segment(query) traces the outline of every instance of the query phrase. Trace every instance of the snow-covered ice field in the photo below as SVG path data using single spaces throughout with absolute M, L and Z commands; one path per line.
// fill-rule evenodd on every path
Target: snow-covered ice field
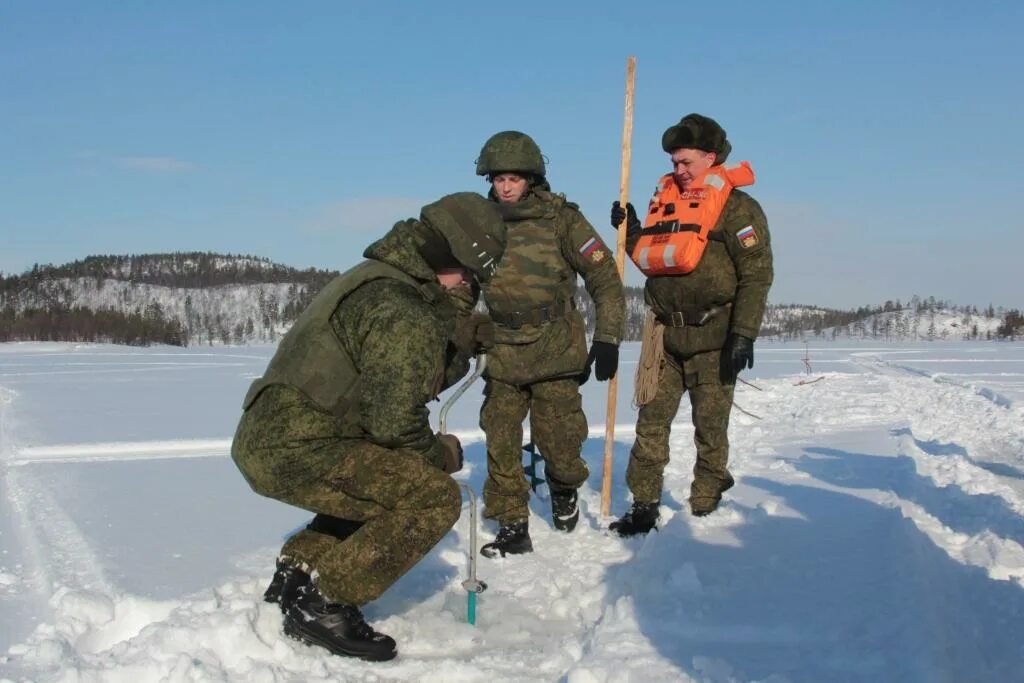
M 685 508 L 694 451 L 685 400 L 674 430 L 659 533 L 626 541 L 608 535 L 599 514 L 606 386 L 592 381 L 583 388 L 592 432 L 583 452 L 591 466 L 580 525 L 569 537 L 552 530 L 545 487 L 531 501 L 535 554 L 496 561 L 480 558 L 479 576 L 490 585 L 479 601 L 476 627 L 466 623 L 465 579 L 469 513 L 429 556 L 365 612 L 369 621 L 398 640 L 399 658 L 381 665 L 342 659 L 284 638 L 278 609 L 260 601 L 282 539 L 307 520 L 309 514 L 252 494 L 227 456 L 243 393 L 273 353 L 271 347 L 151 348 L 58 344 L 0 344 L 0 680 L 125 682 L 154 681 L 643 681 L 761 681 L 766 683 L 856 681 L 1021 681 L 1024 662 L 1024 344 L 963 342 L 900 344 L 811 342 L 812 374 L 804 372 L 804 344 L 757 344 L 754 368 L 739 389 L 731 429 L 731 468 L 738 481 L 717 513 L 694 519 Z M 629 407 L 638 345 L 625 345 L 620 369 L 612 511 L 621 515 L 630 502 L 623 480 L 635 412 Z M 476 425 L 481 386 L 474 386 L 453 411 L 448 425 L 466 444 L 467 466 L 458 476 L 479 491 L 485 474 L 482 436 Z M 481 542 L 496 530 L 485 522 Z

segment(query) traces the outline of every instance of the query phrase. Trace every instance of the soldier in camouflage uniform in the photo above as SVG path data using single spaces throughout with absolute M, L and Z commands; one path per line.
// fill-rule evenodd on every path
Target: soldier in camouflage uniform
M 522 470 L 523 422 L 529 413 L 532 439 L 543 455 L 551 497 L 554 527 L 571 532 L 579 517 L 577 490 L 590 474 L 580 452 L 588 431 L 578 386 L 592 367 L 599 382 L 614 377 L 626 311 L 622 286 L 612 255 L 575 204 L 549 191 L 544 160 L 536 143 L 524 133 L 506 130 L 491 137 L 482 147 L 476 171 L 491 183 L 490 199 L 496 203 L 507 226 L 508 246 L 496 272 L 483 286 L 483 295 L 496 328 L 496 344 L 490 353 L 480 423 L 487 439 L 488 477 L 484 486 L 485 515 L 500 522 L 497 539 L 481 548 L 486 557 L 532 551 L 528 528 L 529 486 Z M 582 316 L 575 308 L 576 275 L 581 275 L 596 306 L 597 322 L 589 355 Z
M 281 604 L 286 634 L 344 655 L 379 661 L 395 657 L 395 641 L 367 626 L 358 607 L 378 597 L 417 562 L 453 527 L 461 512 L 459 485 L 449 475 L 462 467 L 462 448 L 455 436 L 432 433 L 426 404 L 469 371 L 469 356 L 487 342 L 487 322 L 472 312 L 479 290 L 476 281 L 487 281 L 503 252 L 505 228 L 494 205 L 476 193 L 452 194 L 424 208 L 420 220 L 404 220 L 365 251 L 366 261 L 334 279 L 315 298 L 282 340 L 264 375 L 253 383 L 243 403 L 244 411 L 232 445 L 232 457 L 255 492 L 314 512 L 314 521 L 285 542 L 265 600 Z
M 634 500 L 631 510 L 610 527 L 623 536 L 648 532 L 657 522 L 664 470 L 669 460 L 669 434 L 684 391 L 689 391 L 695 435 L 696 457 L 689 500 L 692 514 L 700 517 L 715 511 L 724 492 L 735 484 L 728 470 L 728 427 L 736 377 L 741 369 L 753 366 L 753 343 L 758 335 L 774 270 L 767 221 L 758 202 L 741 190 L 733 188 L 714 228 L 703 254 L 695 269 L 688 274 L 648 277 L 645 287 L 645 300 L 664 327 L 664 357 L 655 398 L 640 408 L 626 476 Z M 724 130 L 712 119 L 692 113 L 664 132 L 663 148 L 672 157 L 673 179 L 682 191 L 706 170 L 725 161 L 732 148 Z M 624 209 L 615 201 L 612 210 L 613 227 L 627 219 L 627 248 L 631 254 L 643 230 L 631 204 Z

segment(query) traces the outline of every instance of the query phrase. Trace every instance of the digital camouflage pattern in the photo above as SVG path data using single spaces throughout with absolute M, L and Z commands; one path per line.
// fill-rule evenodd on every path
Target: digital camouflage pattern
M 529 485 L 524 477 L 522 463 L 523 423 L 529 412 L 532 440 L 544 457 L 546 476 L 552 489 L 576 489 L 588 478 L 589 470 L 580 456 L 580 450 L 588 432 L 577 379 L 553 379 L 519 387 L 493 380 L 487 383 L 480 424 L 487 436 L 488 463 L 488 477 L 484 485 L 485 516 L 506 524 L 528 518 Z
M 484 486 L 485 515 L 502 523 L 526 519 L 529 490 L 522 472 L 522 423 L 529 413 L 533 440 L 544 457 L 552 488 L 578 489 L 589 473 L 579 451 L 588 431 L 578 387 L 588 356 L 583 317 L 571 307 L 579 274 L 596 305 L 597 319 L 594 339 L 618 345 L 623 337 L 625 318 L 624 290 L 610 251 L 575 205 L 550 192 L 544 182 L 517 203 L 497 204 L 507 227 L 507 246 L 497 272 L 483 288 L 483 296 L 495 320 L 496 346 L 489 352 L 485 397 L 480 424 L 487 437 L 488 478 Z M 547 306 L 555 318 L 547 322 L 517 326 L 501 323 L 516 313 L 535 311 Z
M 360 605 L 375 599 L 403 575 L 445 535 L 460 517 L 461 499 L 457 483 L 422 455 L 412 450 L 385 448 L 367 440 L 348 437 L 338 419 L 320 410 L 295 388 L 277 384 L 264 390 L 243 418 L 234 440 L 233 455 L 256 492 L 317 513 L 317 520 L 330 516 L 362 524 L 357 531 L 343 540 L 325 530 L 303 529 L 289 539 L 281 550 L 280 559 L 313 575 L 320 591 L 331 602 Z
M 669 319 L 674 311 L 698 313 L 717 307 L 722 311 L 705 324 L 664 328 L 665 361 L 660 374 L 657 394 L 653 401 L 639 409 L 635 440 L 627 469 L 627 482 L 636 501 L 649 502 L 660 500 L 664 469 L 669 460 L 669 434 L 684 390 L 690 392 L 696 456 L 690 502 L 694 510 L 710 511 L 734 481 L 727 469 L 728 451 L 727 429 L 733 400 L 735 378 L 721 368 L 721 351 L 730 332 L 756 340 L 760 327 L 773 274 L 772 255 L 767 221 L 758 203 L 745 192 L 733 189 L 715 228 L 724 234 L 724 242 L 710 240 L 697 267 L 687 275 L 660 276 L 647 278 L 644 297 L 660 320 Z M 632 250 L 638 235 L 627 235 L 627 250 Z
M 316 575 L 320 589 L 329 600 L 359 605 L 375 597 L 424 555 L 457 520 L 461 505 L 457 484 L 443 472 L 444 450 L 429 426 L 427 404 L 446 386 L 457 382 L 469 369 L 469 359 L 450 343 L 458 313 L 467 313 L 476 301 L 467 287 L 446 295 L 417 250 L 422 236 L 416 221 L 402 221 L 364 253 L 370 261 L 338 277 L 352 279 L 352 273 L 369 267 L 384 275 L 364 282 L 353 290 L 328 285 L 323 296 L 345 294 L 340 302 L 314 301 L 309 308 L 328 316 L 327 324 L 311 315 L 300 318 L 281 342 L 317 370 L 339 358 L 325 336 L 333 339 L 358 374 L 344 410 L 317 402 L 306 389 L 310 375 L 275 358 L 249 395 L 232 447 L 232 457 L 254 491 L 328 516 L 365 523 L 347 541 L 308 528 L 286 543 L 281 556 Z M 311 352 L 288 339 L 303 339 Z
M 485 142 L 478 157 L 476 171 L 477 175 L 486 176 L 506 172 L 520 172 L 542 177 L 546 175 L 544 159 L 539 147 L 531 137 L 518 131 L 503 131 L 492 136 Z
M 734 391 L 734 380 L 726 376 L 724 383 L 720 369 L 720 351 L 710 351 L 694 355 L 682 361 L 667 357 L 661 368 L 657 394 L 653 400 L 639 409 L 636 427 L 636 437 L 627 468 L 626 480 L 635 501 L 646 502 L 660 501 L 664 470 L 670 460 L 669 439 L 672 423 L 676 416 L 683 393 L 689 390 L 696 451 L 696 459 L 691 487 L 691 503 L 699 498 L 718 499 L 723 491 L 730 487 L 733 480 L 727 469 L 728 453 L 728 426 Z
M 475 193 L 464 192 L 448 195 L 422 209 L 420 219 L 422 223 L 438 233 L 443 238 L 442 243 L 456 261 L 469 269 L 479 282 L 486 282 L 496 269 L 505 247 L 505 226 L 494 203 Z

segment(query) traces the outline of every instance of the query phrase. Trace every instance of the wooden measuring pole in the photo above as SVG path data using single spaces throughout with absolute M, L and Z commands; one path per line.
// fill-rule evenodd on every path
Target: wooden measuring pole
M 621 163 L 620 188 L 619 201 L 621 206 L 625 207 L 629 200 L 629 191 L 633 113 L 633 103 L 636 57 L 630 56 L 627 60 Z M 610 516 L 614 442 L 617 395 L 617 381 L 620 371 L 609 381 L 604 454 L 601 508 L 601 515 Z M 619 277 L 623 279 L 624 269 L 626 234 L 626 221 L 618 228 L 616 257 L 616 261 Z

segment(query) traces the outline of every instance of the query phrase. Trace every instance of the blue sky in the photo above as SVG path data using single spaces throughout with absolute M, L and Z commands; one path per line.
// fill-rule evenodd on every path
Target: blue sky
M 626 57 L 637 56 L 631 198 L 643 205 L 668 163 L 659 143 L 662 130 L 693 110 L 714 117 L 726 128 L 734 149 L 731 160 L 749 159 L 759 176 L 752 193 L 767 211 L 776 255 L 776 282 L 770 300 L 846 307 L 930 295 L 964 304 L 1024 306 L 1019 270 L 1024 246 L 1024 219 L 1017 209 L 1024 138 L 1021 128 L 1024 10 L 1012 2 L 795 3 L 487 2 L 381 2 L 4 2 L 0 14 L 0 271 L 17 274 L 37 263 L 64 263 L 90 254 L 201 250 L 261 255 L 297 267 L 344 268 L 357 263 L 366 244 L 422 205 L 453 191 L 487 190 L 473 169 L 481 144 L 494 132 L 514 128 L 533 135 L 548 158 L 551 186 L 574 200 L 609 241 L 608 206 L 618 195 Z M 641 284 L 639 272 L 627 263 L 627 284 Z

